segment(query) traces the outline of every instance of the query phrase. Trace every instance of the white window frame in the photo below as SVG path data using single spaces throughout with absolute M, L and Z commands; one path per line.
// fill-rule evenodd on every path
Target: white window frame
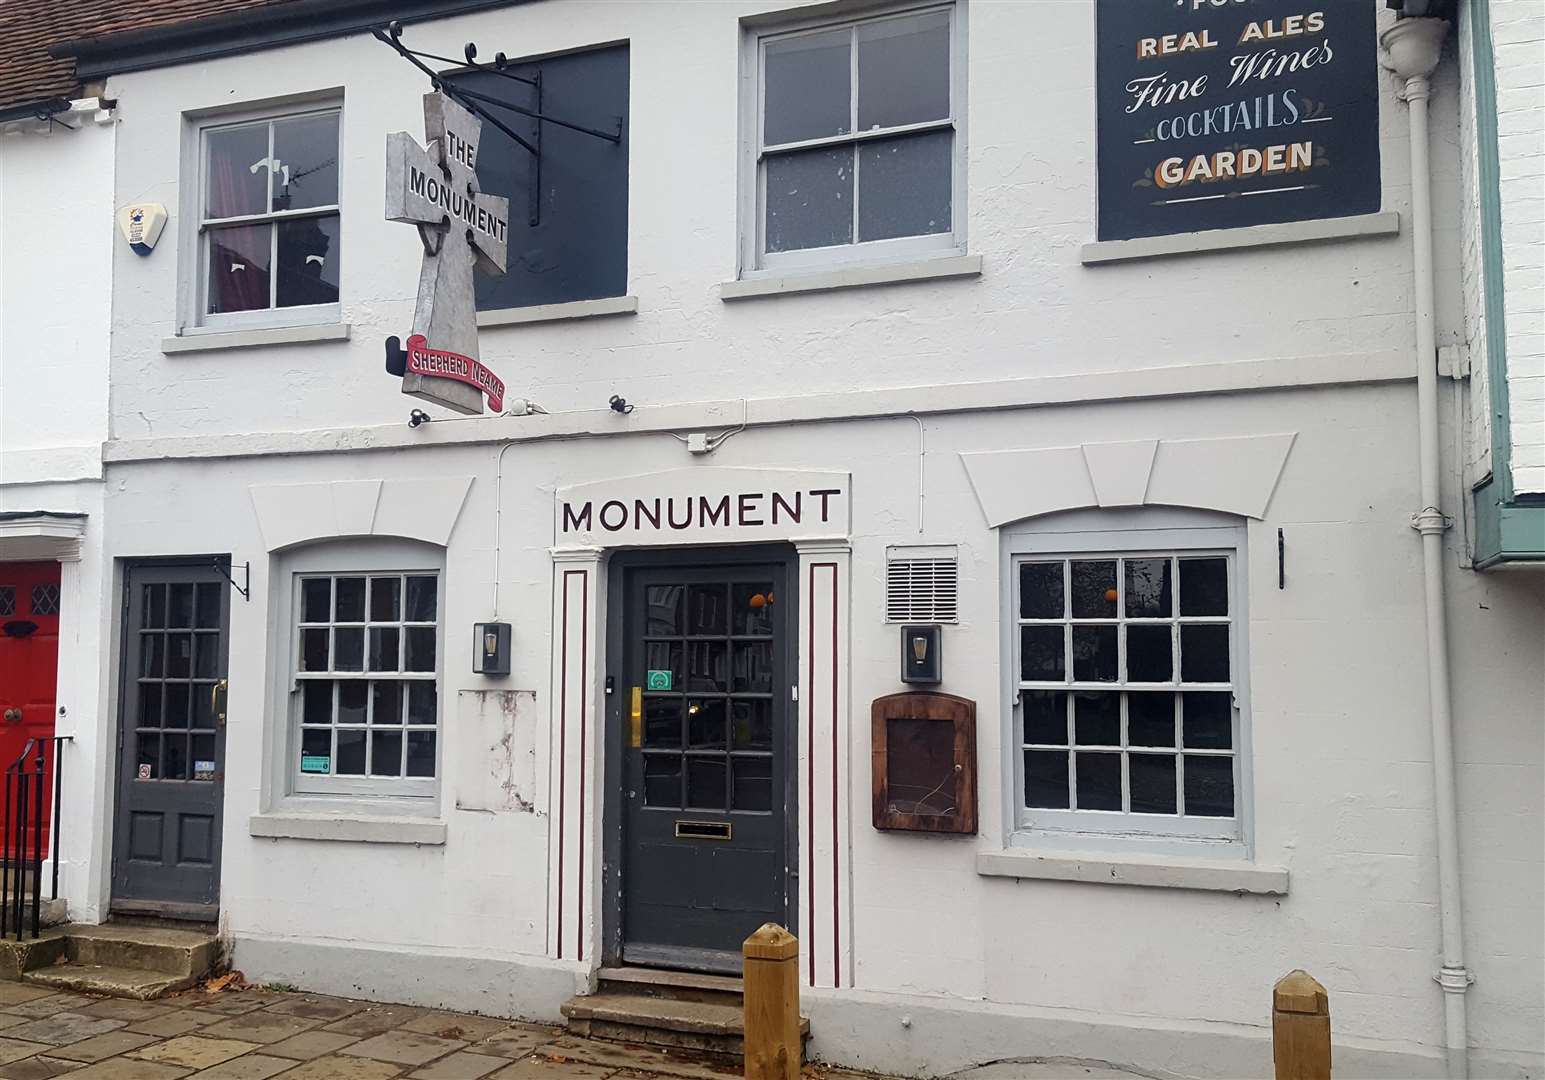
M 182 226 L 178 240 L 182 272 L 179 276 L 179 335 L 337 323 L 341 318 L 345 253 L 342 239 L 344 218 L 345 160 L 344 150 L 345 120 L 342 95 L 310 95 L 282 103 L 186 116 L 182 174 L 185 180 L 180 199 Z M 219 130 L 325 114 L 338 115 L 339 151 L 338 203 L 334 205 L 221 219 L 205 219 L 208 133 Z M 208 313 L 208 224 L 262 224 L 296 218 L 316 217 L 335 213 L 339 219 L 339 302 L 238 312 Z M 277 228 L 270 254 L 270 297 L 276 287 Z
M 1001 595 L 1005 716 L 1004 741 L 1005 826 L 1010 848 L 1123 849 L 1163 854 L 1201 854 L 1222 857 L 1249 857 L 1253 812 L 1249 685 L 1246 527 L 1235 517 L 1204 512 L 1154 508 L 1129 510 L 1079 511 L 1002 530 Z M 1023 719 L 1020 697 L 1018 573 L 1021 562 L 1135 557 L 1222 556 L 1229 560 L 1229 610 L 1235 812 L 1232 818 L 1197 818 L 1116 811 L 1033 808 L 1024 806 Z M 1215 684 L 1180 684 L 1178 667 L 1170 683 L 1131 683 L 1132 689 L 1216 691 Z M 1037 689 L 1126 689 L 1126 682 L 1089 684 L 1071 681 L 1044 685 Z M 1174 620 L 1179 622 L 1177 581 Z
M 270 775 L 276 777 L 277 809 L 301 809 L 307 804 L 324 804 L 331 810 L 413 815 L 437 814 L 447 758 L 445 744 L 446 574 L 442 549 L 406 540 L 333 541 L 297 549 L 276 560 L 275 610 L 270 635 L 270 656 L 274 658 L 275 704 Z M 433 778 L 304 775 L 300 770 L 300 734 L 304 679 L 299 671 L 301 642 L 300 623 L 302 581 L 319 576 L 377 576 L 390 575 L 431 575 L 437 578 L 435 683 L 436 687 L 436 758 Z M 353 673 L 368 681 L 370 672 Z
M 745 279 L 803 270 L 812 272 L 841 266 L 881 264 L 922 258 L 959 256 L 966 252 L 967 195 L 966 180 L 967 144 L 966 3 L 962 0 L 939 2 L 889 6 L 815 19 L 746 24 L 742 38 L 741 147 L 739 177 L 740 230 L 739 277 Z M 817 147 L 829 144 L 860 144 L 868 140 L 931 130 L 952 130 L 951 231 L 923 236 L 902 237 L 786 252 L 766 252 L 763 147 L 764 52 L 767 42 L 818 33 L 864 23 L 945 10 L 950 13 L 950 115 L 942 120 L 887 129 L 877 132 L 859 132 L 779 146 Z M 852 108 L 857 109 L 856 49 L 849 56 L 856 77 L 850 84 Z M 855 174 L 853 213 L 857 214 L 858 178 Z

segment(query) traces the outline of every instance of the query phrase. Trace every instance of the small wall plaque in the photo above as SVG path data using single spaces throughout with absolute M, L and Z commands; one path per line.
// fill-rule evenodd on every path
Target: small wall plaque
M 977 832 L 975 701 L 949 694 L 926 692 L 904 692 L 875 699 L 871 708 L 873 822 L 875 829 L 970 834 Z

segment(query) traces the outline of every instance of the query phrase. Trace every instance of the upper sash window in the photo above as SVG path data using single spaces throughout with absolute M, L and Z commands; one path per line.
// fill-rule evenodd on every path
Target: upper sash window
M 231 123 L 210 123 L 199 130 L 198 322 L 208 326 L 260 326 L 335 318 L 339 301 L 340 235 L 340 111 L 330 108 Z
M 957 6 L 945 5 L 763 33 L 754 39 L 756 82 L 753 152 L 754 237 L 746 266 L 752 269 L 777 269 L 834 262 L 909 257 L 961 247 L 963 149 L 961 135 L 962 87 Z

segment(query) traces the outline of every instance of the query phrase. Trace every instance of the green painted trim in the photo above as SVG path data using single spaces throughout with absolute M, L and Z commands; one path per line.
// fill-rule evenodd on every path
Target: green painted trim
M 1472 55 L 1471 72 L 1475 103 L 1475 124 L 1480 212 L 1483 305 L 1486 327 L 1488 394 L 1491 411 L 1491 473 L 1500 487 L 1500 502 L 1511 503 L 1514 492 L 1511 465 L 1510 413 L 1507 377 L 1507 357 L 1503 281 L 1502 232 L 1495 63 L 1488 0 L 1468 0 Z M 1478 515 L 1480 497 L 1477 492 Z
M 1473 565 L 1478 571 L 1503 564 L 1525 562 L 1545 562 L 1545 503 L 1532 500 L 1527 503 L 1501 499 L 1500 485 L 1494 479 L 1474 491 L 1475 515 Z

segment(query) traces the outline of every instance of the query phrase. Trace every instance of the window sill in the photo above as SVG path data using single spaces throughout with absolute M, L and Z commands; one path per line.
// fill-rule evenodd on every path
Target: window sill
M 638 300 L 636 296 L 626 295 L 560 303 L 478 311 L 477 324 L 481 329 L 513 325 L 637 314 Z
M 720 299 L 724 302 L 796 293 L 819 292 L 856 287 L 978 276 L 982 273 L 982 257 L 978 255 L 954 255 L 838 268 L 822 271 L 793 271 L 786 273 L 761 273 L 719 285 Z
M 446 825 L 441 821 L 395 817 L 329 816 L 306 814 L 266 813 L 249 816 L 249 834 L 254 837 L 419 845 L 443 845 L 446 840 Z
M 978 852 L 976 859 L 979 876 L 1037 880 L 1069 881 L 1261 895 L 1287 895 L 1289 880 L 1287 869 L 1228 860 L 1167 856 L 1114 856 L 1108 853 L 1093 853 L 1013 851 L 1009 852 Z
M 161 350 L 164 354 L 172 354 L 258 347 L 276 345 L 349 340 L 351 324 L 339 322 L 308 325 L 212 332 L 194 331 L 162 339 Z
M 1095 241 L 1082 246 L 1079 257 L 1085 266 L 1143 259 L 1308 242 L 1399 235 L 1399 212 L 1385 211 L 1378 213 L 1347 217 L 1213 230 L 1111 241 Z

